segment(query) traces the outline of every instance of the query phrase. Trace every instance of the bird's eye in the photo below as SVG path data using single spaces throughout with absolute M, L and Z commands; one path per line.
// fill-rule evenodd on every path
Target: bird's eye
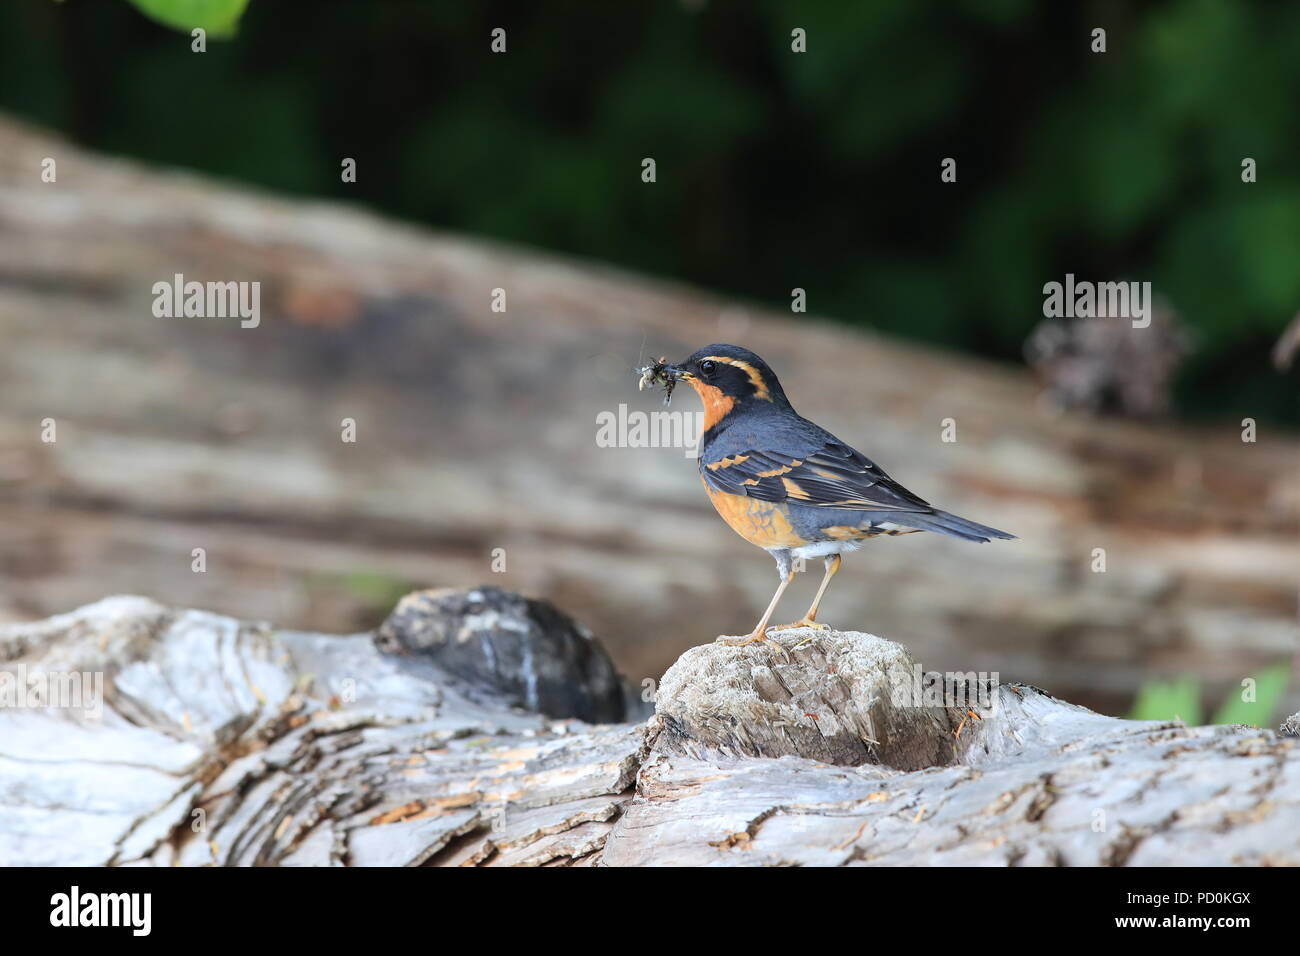
M 699 368 L 702 373 L 706 375 L 709 375 L 713 373 L 716 367 L 716 363 L 712 361 L 706 360 L 699 363 Z

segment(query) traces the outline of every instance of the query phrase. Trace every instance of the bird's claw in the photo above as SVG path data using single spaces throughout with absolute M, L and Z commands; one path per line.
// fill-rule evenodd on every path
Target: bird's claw
M 770 631 L 782 631 L 794 629 L 807 628 L 817 630 L 831 630 L 830 626 L 812 619 L 805 618 L 798 621 L 769 628 Z

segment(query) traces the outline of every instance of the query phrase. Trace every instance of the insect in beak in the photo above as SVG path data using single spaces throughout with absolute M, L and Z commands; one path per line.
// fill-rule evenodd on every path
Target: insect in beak
M 642 390 L 649 385 L 662 384 L 665 390 L 664 404 L 668 405 L 671 400 L 671 396 L 677 382 L 685 373 L 676 366 L 668 365 L 665 357 L 661 357 L 658 361 L 653 364 L 645 366 L 638 370 L 640 374 L 638 389 Z

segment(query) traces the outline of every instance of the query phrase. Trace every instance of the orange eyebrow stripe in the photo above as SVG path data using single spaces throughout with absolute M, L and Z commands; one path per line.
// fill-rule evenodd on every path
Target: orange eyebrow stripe
M 745 371 L 756 392 L 754 397 L 765 400 L 771 401 L 771 395 L 761 373 L 748 362 L 723 356 L 708 356 L 703 360 L 709 360 L 730 365 Z

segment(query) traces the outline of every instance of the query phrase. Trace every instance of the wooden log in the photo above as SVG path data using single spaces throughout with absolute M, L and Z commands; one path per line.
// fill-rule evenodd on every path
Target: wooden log
M 1300 740 L 1262 729 L 1116 721 L 1017 684 L 963 685 L 975 703 L 936 707 L 908 676 L 910 656 L 901 646 L 866 634 L 830 631 L 786 633 L 788 660 L 768 647 L 698 646 L 666 675 L 650 722 L 591 725 L 510 706 L 519 674 L 499 671 L 488 685 L 449 674 L 426 652 L 386 653 L 369 633 L 340 636 L 286 630 L 119 596 L 47 620 L 0 629 L 0 853 L 0 863 L 142 865 L 363 865 L 982 864 L 1029 865 L 1300 864 Z M 400 614 L 410 633 L 434 633 L 479 598 L 467 593 L 458 601 L 413 599 Z M 18 677 L 61 690 L 34 702 L 6 699 Z M 496 604 L 522 616 L 497 628 L 536 625 L 524 601 Z M 491 627 L 466 638 L 480 646 L 497 638 Z M 96 700 L 94 674 L 103 675 L 102 696 Z

